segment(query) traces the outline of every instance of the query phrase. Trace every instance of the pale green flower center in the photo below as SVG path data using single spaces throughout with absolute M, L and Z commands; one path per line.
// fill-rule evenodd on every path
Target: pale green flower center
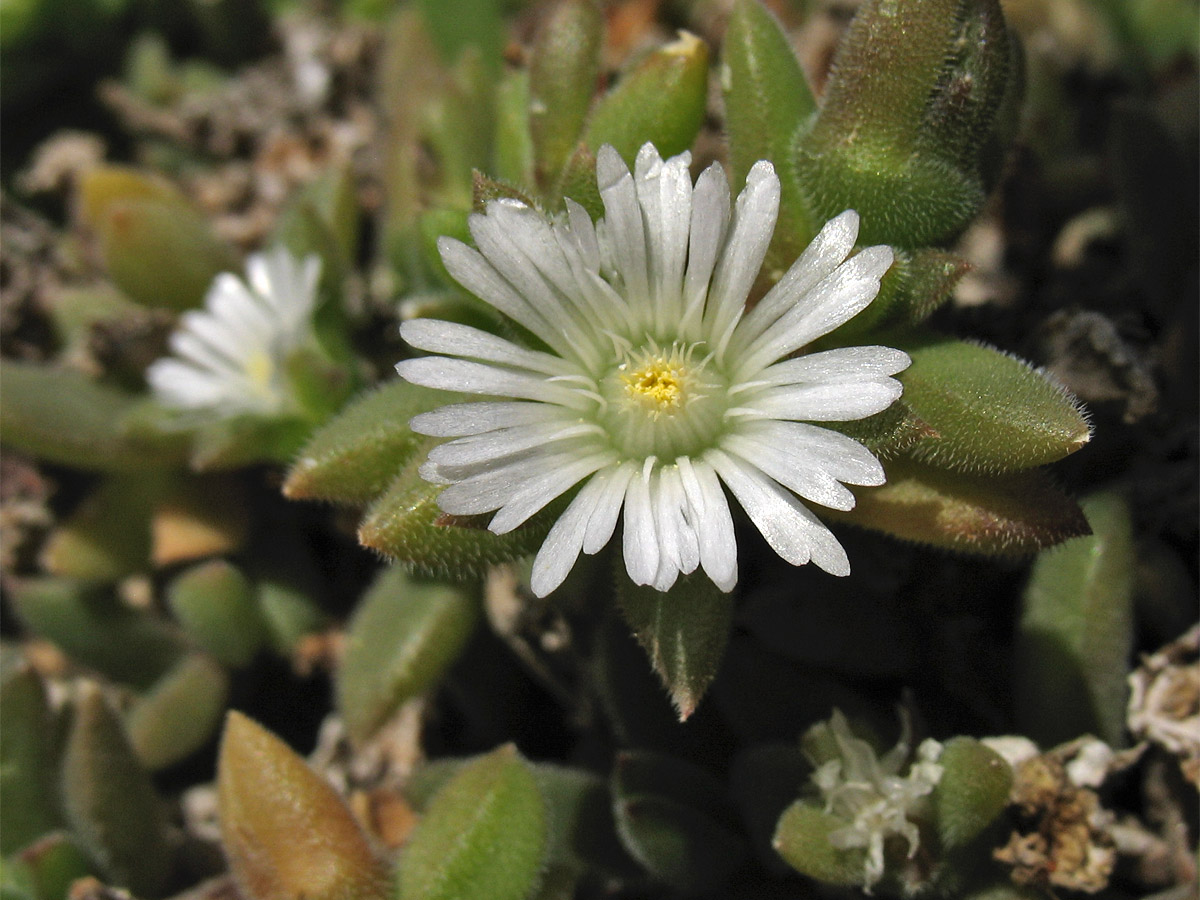
M 675 342 L 666 348 L 649 339 L 642 347 L 630 351 L 600 382 L 600 392 L 607 404 L 603 414 L 603 422 L 617 450 L 630 458 L 658 457 L 663 460 L 699 453 L 713 444 L 720 431 L 722 418 L 727 406 L 725 397 L 728 381 L 716 367 L 702 344 Z

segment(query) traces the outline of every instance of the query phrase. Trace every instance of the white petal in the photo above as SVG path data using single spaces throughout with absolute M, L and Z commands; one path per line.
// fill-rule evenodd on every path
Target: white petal
M 733 589 L 737 580 L 737 548 L 732 519 L 724 492 L 715 473 L 709 464 L 702 460 L 693 461 L 682 456 L 677 462 L 699 541 L 700 560 L 706 575 L 722 590 L 727 592 Z
M 626 492 L 624 520 L 623 551 L 627 571 L 632 581 L 638 585 L 648 585 L 653 582 L 659 566 L 660 550 L 654 522 L 653 509 L 650 496 L 650 480 L 653 463 L 653 459 L 647 461 L 642 473 L 633 475 Z
M 610 244 L 614 263 L 624 282 L 624 293 L 634 312 L 644 315 L 643 322 L 650 324 L 651 304 L 645 228 L 633 178 L 617 151 L 608 145 L 603 145 L 597 153 L 597 182 L 605 210 L 605 234 Z
M 533 563 L 530 586 L 535 596 L 544 597 L 561 585 L 575 564 L 582 548 L 587 525 L 605 492 L 607 480 L 601 477 L 607 472 L 601 471 L 592 477 L 582 488 L 553 526 L 538 552 Z
M 681 312 L 681 292 L 687 255 L 691 212 L 692 185 L 689 170 L 690 154 L 684 153 L 663 162 L 651 144 L 646 144 L 638 154 L 635 169 L 635 183 L 647 233 L 649 275 L 655 312 L 655 327 L 660 330 L 677 325 Z
M 738 355 L 738 380 L 747 380 L 747 376 L 831 331 L 850 319 L 867 306 L 877 296 L 881 278 L 893 261 L 894 256 L 891 247 L 881 245 L 867 248 L 840 266 L 759 337 L 751 342 L 744 353 Z
M 844 483 L 867 486 L 882 485 L 885 481 L 885 473 L 878 459 L 864 446 L 851 438 L 830 429 L 800 422 L 780 421 L 753 422 L 743 427 L 744 432 L 758 442 L 769 443 L 809 458 L 811 465 L 821 467 L 833 477 Z
M 810 560 L 829 573 L 841 576 L 849 574 L 848 558 L 833 534 L 791 494 L 753 467 L 739 462 L 718 450 L 709 450 L 704 457 L 713 467 L 738 500 L 767 542 L 782 558 L 794 565 L 802 565 Z
M 224 398 L 228 385 L 227 381 L 187 364 L 168 358 L 155 361 L 146 371 L 146 378 L 152 389 L 159 397 L 160 401 L 172 407 L 192 409 L 214 406 Z
M 493 518 L 489 525 L 489 530 L 496 534 L 504 534 L 519 526 L 557 497 L 597 470 L 616 461 L 616 455 L 612 450 L 573 458 L 553 466 L 548 466 L 516 489 L 511 497 Z
M 592 402 L 578 392 L 541 377 L 512 371 L 473 361 L 434 356 L 401 361 L 396 367 L 398 373 L 411 383 L 439 389 L 540 401 L 583 408 Z
M 548 472 L 562 469 L 579 461 L 579 454 L 574 452 L 532 453 L 509 459 L 502 464 L 488 467 L 467 477 L 462 477 L 450 469 L 449 476 L 454 482 L 439 494 L 437 500 L 439 507 L 445 512 L 456 515 L 473 515 L 497 510 L 509 502 L 529 484 Z M 438 466 L 435 473 L 442 475 L 447 473 L 447 468 Z
M 774 385 L 805 382 L 847 382 L 860 380 L 866 376 L 891 376 L 907 368 L 912 362 L 905 352 L 880 346 L 859 346 L 833 349 L 783 361 L 772 365 L 756 376 L 755 380 Z
M 603 482 L 603 491 L 597 501 L 596 506 L 588 522 L 583 541 L 583 552 L 590 555 L 598 552 L 606 546 L 611 538 L 626 495 L 626 491 L 631 480 L 637 473 L 637 466 L 631 462 L 627 462 L 614 469 L 598 473 L 592 480 Z
M 772 165 L 764 160 L 756 163 L 748 174 L 746 185 L 737 199 L 730 234 L 726 241 L 712 280 L 705 320 L 705 330 L 714 337 L 722 337 L 742 313 L 750 290 L 759 273 L 772 236 L 777 216 L 780 196 L 780 184 Z M 719 354 L 723 347 L 716 347 Z
M 803 450 L 751 438 L 744 435 L 730 435 L 722 443 L 720 448 L 739 458 L 744 464 L 753 466 L 805 499 L 831 508 L 847 511 L 854 508 L 855 497 L 810 456 L 806 455 Z
M 413 347 L 430 352 L 471 358 L 514 366 L 549 375 L 558 375 L 571 371 L 561 358 L 546 353 L 529 350 L 490 333 L 462 324 L 430 319 L 415 319 L 403 323 L 400 328 L 401 336 Z
M 581 258 L 589 270 L 593 272 L 599 272 L 601 261 L 600 251 L 593 222 L 585 209 L 574 200 L 566 197 L 565 201 L 570 228 L 569 232 L 579 251 Z
M 859 224 L 858 214 L 852 210 L 847 210 L 827 222 L 820 232 L 774 287 L 764 296 L 739 326 L 732 348 L 735 354 L 803 299 L 803 295 L 832 273 L 849 255 L 857 239 Z
M 768 389 L 759 396 L 743 404 L 764 417 L 808 421 L 851 421 L 867 417 L 885 409 L 901 396 L 902 384 L 893 378 L 872 378 L 850 383 L 813 384 L 792 385 Z
M 538 447 L 548 447 L 557 442 L 603 432 L 593 423 L 552 422 L 501 429 L 474 436 L 470 436 L 439 445 L 431 450 L 428 458 L 440 467 L 470 466 L 496 461 Z
M 562 419 L 563 411 L 555 406 L 531 402 L 502 402 L 484 401 L 473 403 L 454 404 L 414 416 L 409 422 L 411 430 L 419 434 L 440 437 L 458 437 L 483 433 L 499 428 Z
M 724 169 L 717 163 L 713 163 L 700 175 L 693 192 L 687 269 L 685 279 L 685 311 L 681 330 L 687 330 L 702 312 L 709 290 L 711 277 L 726 236 L 730 215 L 730 192 Z

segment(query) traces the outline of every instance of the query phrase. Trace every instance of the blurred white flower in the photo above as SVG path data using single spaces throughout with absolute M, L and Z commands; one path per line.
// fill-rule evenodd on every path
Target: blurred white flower
M 819 765 L 811 777 L 825 803 L 825 811 L 851 823 L 830 833 L 830 844 L 841 850 L 861 848 L 868 852 L 864 872 L 864 889 L 869 893 L 885 872 L 884 847 L 888 836 L 899 835 L 907 842 L 909 859 L 913 858 L 919 846 L 919 830 L 910 817 L 917 811 L 941 779 L 943 768 L 938 762 L 943 748 L 939 742 L 927 738 L 917 749 L 916 759 L 908 766 L 912 740 L 908 719 L 904 718 L 904 731 L 897 745 L 880 759 L 868 741 L 855 737 L 841 711 L 835 710 L 828 727 L 840 755 Z M 907 766 L 909 771 L 902 777 L 899 773 Z
M 281 246 L 269 252 L 248 257 L 246 282 L 228 272 L 217 275 L 206 297 L 204 309 L 185 312 L 169 343 L 174 356 L 158 360 L 147 369 L 146 377 L 157 399 L 166 407 L 222 418 L 248 414 L 270 417 L 286 411 L 292 399 L 285 368 L 288 355 L 312 339 L 312 322 L 321 263 L 315 255 L 299 261 Z
M 607 145 L 597 155 L 597 179 L 606 217 L 594 224 L 582 207 L 568 199 L 566 216 L 554 221 L 520 202 L 500 199 L 469 220 L 477 249 L 445 237 L 439 245 L 446 267 L 458 282 L 530 333 L 548 349 L 531 349 L 465 325 L 420 319 L 404 323 L 401 334 L 414 347 L 438 355 L 402 361 L 398 373 L 414 384 L 505 398 L 448 406 L 412 419 L 415 432 L 453 439 L 432 450 L 421 474 L 445 487 L 437 503 L 450 514 L 496 513 L 488 526 L 497 535 L 510 531 L 582 481 L 581 488 L 551 530 L 533 564 L 532 590 L 541 597 L 560 585 L 582 552 L 594 554 L 607 544 L 624 509 L 624 563 L 633 582 L 663 590 L 699 567 L 724 591 L 737 582 L 737 550 L 726 487 L 777 553 L 792 564 L 814 563 L 836 576 L 850 573 L 846 554 L 834 536 L 796 497 L 845 511 L 855 506 L 846 484 L 879 485 L 884 469 L 862 444 L 808 422 L 855 420 L 882 411 L 900 396 L 901 384 L 891 377 L 911 362 L 901 351 L 878 346 L 842 348 L 791 358 L 798 351 L 851 318 L 871 302 L 894 255 L 886 245 L 868 248 L 848 259 L 858 233 L 858 216 L 850 210 L 832 220 L 771 291 L 749 312 L 745 305 L 771 240 L 781 188 L 770 162 L 755 164 L 731 214 L 729 185 L 720 165 L 710 166 L 692 187 L 688 153 L 663 161 L 649 143 L 638 154 L 634 173 Z

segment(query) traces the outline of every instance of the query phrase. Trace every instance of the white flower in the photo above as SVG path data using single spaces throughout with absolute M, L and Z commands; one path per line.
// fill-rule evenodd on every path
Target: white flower
M 849 821 L 848 825 L 832 832 L 829 837 L 831 845 L 840 850 L 860 848 L 868 850 L 864 870 L 864 888 L 868 894 L 882 876 L 885 868 L 884 854 L 885 840 L 891 835 L 899 835 L 906 841 L 910 860 L 919 848 L 919 830 L 910 818 L 942 778 L 943 768 L 938 762 L 943 749 L 939 742 L 929 739 L 922 742 L 906 776 L 899 776 L 911 752 L 911 729 L 907 716 L 903 720 L 903 733 L 897 745 L 880 759 L 870 744 L 854 735 L 841 711 L 835 710 L 828 726 L 840 756 L 821 764 L 811 777 L 820 792 L 827 812 Z
M 458 282 L 536 337 L 550 351 L 530 349 L 465 325 L 418 319 L 403 324 L 402 335 L 412 346 L 439 355 L 402 361 L 397 371 L 413 384 L 507 398 L 444 407 L 411 420 L 415 432 L 454 439 L 433 449 L 421 475 L 446 486 L 437 499 L 444 512 L 465 515 L 495 512 L 489 530 L 507 533 L 582 481 L 582 487 L 552 528 L 533 564 L 532 591 L 542 597 L 561 584 L 581 552 L 594 554 L 607 544 L 624 509 L 623 551 L 632 581 L 667 591 L 679 576 L 701 568 L 721 590 L 731 590 L 737 579 L 736 541 L 723 483 L 778 554 L 796 566 L 811 561 L 832 574 L 849 574 L 847 555 L 831 532 L 795 496 L 844 511 L 853 508 L 854 496 L 841 484 L 883 484 L 884 470 L 863 445 L 809 422 L 854 420 L 882 411 L 901 395 L 901 383 L 890 377 L 910 364 L 905 353 L 879 346 L 836 349 L 797 358 L 788 357 L 857 314 L 874 298 L 894 254 L 883 245 L 847 258 L 857 239 L 858 216 L 850 210 L 832 220 L 772 290 L 749 312 L 745 304 L 770 242 L 779 205 L 779 182 L 769 162 L 756 163 L 731 215 L 727 180 L 720 165 L 710 166 L 692 187 L 687 153 L 664 162 L 648 143 L 638 155 L 633 175 L 611 146 L 597 153 L 597 177 L 606 217 L 594 225 L 581 206 L 567 199 L 566 217 L 554 222 L 519 201 L 499 200 L 469 220 L 477 250 L 445 237 L 438 244 L 446 267 Z
M 288 355 L 312 339 L 312 320 L 321 265 L 316 255 L 298 261 L 282 246 L 267 253 L 251 255 L 246 262 L 247 282 L 228 272 L 216 276 L 205 299 L 205 309 L 186 312 L 168 344 L 176 357 L 158 360 L 147 369 L 146 377 L 156 397 L 163 405 L 184 411 L 228 417 L 244 414 L 273 416 L 285 411 L 292 397 L 284 369 Z

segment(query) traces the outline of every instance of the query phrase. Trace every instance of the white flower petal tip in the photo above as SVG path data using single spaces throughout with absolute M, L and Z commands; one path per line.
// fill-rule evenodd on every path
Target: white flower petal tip
M 314 255 L 299 260 L 281 246 L 247 258 L 245 281 L 230 273 L 218 274 L 205 297 L 205 308 L 184 313 L 168 344 L 175 356 L 157 361 L 147 369 L 147 382 L 161 404 L 203 418 L 231 418 L 245 414 L 269 417 L 283 414 L 293 401 L 292 390 L 284 368 L 290 354 L 313 340 L 312 322 L 321 268 L 320 259 Z
M 780 180 L 769 161 L 755 163 L 734 203 L 723 168 L 714 164 L 691 184 L 688 153 L 665 159 L 649 143 L 638 150 L 632 170 L 611 145 L 597 151 L 596 177 L 606 216 L 594 224 L 582 207 L 568 200 L 566 214 L 551 220 L 525 205 L 497 201 L 469 219 L 475 247 L 444 237 L 437 244 L 448 270 L 460 284 L 539 339 L 549 349 L 535 350 L 467 326 L 428 320 L 407 321 L 400 332 L 413 347 L 434 355 L 402 361 L 396 371 L 414 384 L 487 396 L 418 415 L 410 424 L 417 433 L 447 438 L 420 470 L 424 478 L 447 485 L 438 502 L 444 510 L 464 514 L 495 512 L 489 528 L 501 534 L 519 526 L 556 496 L 575 494 L 551 528 L 534 561 L 530 588 L 541 597 L 560 587 L 582 554 L 598 553 L 621 525 L 625 567 L 632 582 L 668 591 L 680 576 L 700 569 L 723 591 L 732 591 L 738 579 L 737 545 L 729 497 L 738 502 L 775 552 L 795 565 L 811 562 L 836 577 L 850 574 L 850 561 L 836 538 L 804 504 L 852 510 L 855 497 L 846 485 L 879 485 L 884 469 L 871 453 L 850 438 L 811 423 L 865 418 L 893 403 L 903 387 L 892 377 L 911 363 L 906 354 L 883 346 L 850 347 L 797 356 L 808 345 L 869 305 L 894 257 L 890 247 L 868 247 L 851 256 L 859 233 L 859 214 L 849 209 L 831 220 L 771 292 L 748 313 L 745 306 L 771 240 L 779 205 Z

